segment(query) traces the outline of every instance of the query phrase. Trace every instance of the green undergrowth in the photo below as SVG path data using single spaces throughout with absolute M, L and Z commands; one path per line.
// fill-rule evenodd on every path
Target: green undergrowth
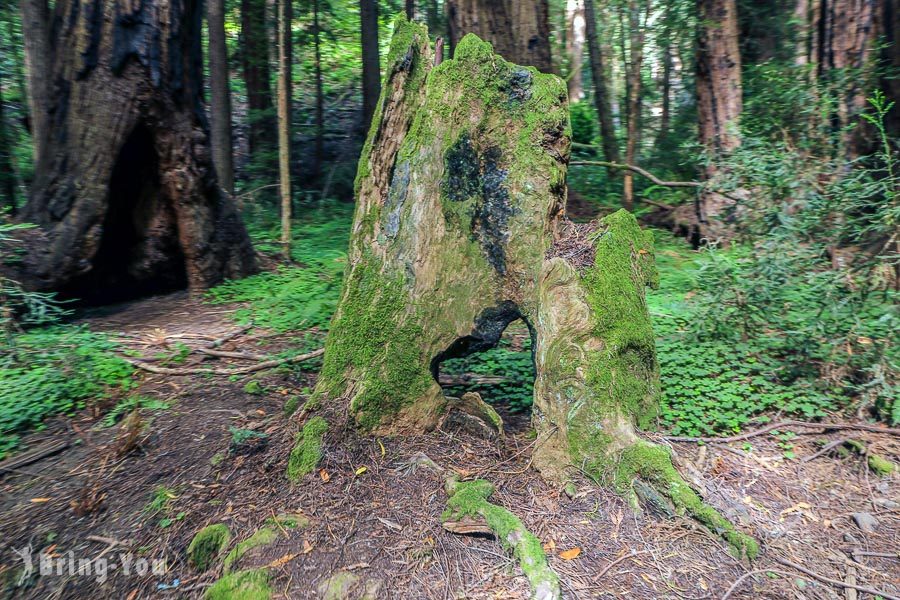
M 210 290 L 206 299 L 213 304 L 236 303 L 247 303 L 233 314 L 238 323 L 255 325 L 283 332 L 315 328 L 326 329 L 337 305 L 345 266 L 353 208 L 351 204 L 330 203 L 329 208 L 310 211 L 297 220 L 292 231 L 292 258 L 294 265 L 282 265 L 274 271 L 265 272 L 239 280 L 229 281 Z M 274 227 L 250 227 L 255 247 L 260 252 L 274 255 L 279 252 L 278 229 Z
M 206 592 L 204 597 L 208 600 L 267 600 L 272 597 L 273 591 L 270 586 L 271 576 L 267 569 L 249 569 L 227 574 L 215 582 Z
M 727 435 L 780 416 L 814 419 L 852 405 L 854 389 L 840 380 L 822 378 L 822 364 L 836 355 L 848 357 L 846 350 L 829 337 L 814 287 L 798 286 L 778 292 L 782 297 L 777 311 L 753 314 L 750 306 L 728 306 L 735 296 L 728 298 L 726 284 L 721 282 L 721 273 L 740 265 L 746 258 L 740 247 L 725 251 L 693 251 L 666 232 L 657 231 L 657 263 L 661 281 L 659 290 L 648 292 L 647 299 L 654 326 L 664 402 L 660 422 L 674 434 L 692 436 Z M 885 339 L 888 335 L 878 317 L 869 317 L 864 313 L 845 317 L 858 320 L 857 336 Z M 806 323 L 818 320 L 823 332 L 801 338 L 792 333 Z M 721 331 L 721 323 L 732 324 L 738 331 Z
M 86 327 L 68 325 L 35 329 L 10 336 L 0 348 L 0 459 L 18 448 L 20 435 L 27 431 L 41 430 L 45 418 L 56 415 L 70 415 L 90 404 L 100 402 L 131 388 L 133 367 L 115 354 L 116 344 L 103 334 L 89 331 Z

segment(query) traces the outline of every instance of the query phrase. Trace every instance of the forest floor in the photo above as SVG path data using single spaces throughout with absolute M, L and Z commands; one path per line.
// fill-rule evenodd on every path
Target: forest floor
M 48 429 L 25 440 L 31 448 L 52 437 L 72 443 L 65 451 L 0 476 L 0 537 L 6 545 L 62 557 L 109 558 L 111 566 L 104 583 L 95 576 L 33 574 L 21 587 L 13 587 L 23 564 L 5 550 L 0 578 L 12 598 L 198 598 L 222 574 L 220 565 L 201 575 L 188 564 L 185 551 L 194 534 L 209 523 L 227 523 L 236 542 L 246 539 L 278 514 L 299 514 L 299 528 L 278 527 L 276 541 L 244 556 L 240 568 L 269 566 L 275 598 L 460 598 L 528 598 L 528 580 L 495 539 L 458 536 L 442 530 L 440 515 L 447 505 L 442 476 L 425 468 L 411 468 L 420 452 L 461 476 L 486 478 L 497 487 L 491 501 L 510 509 L 540 538 L 568 598 L 732 598 L 854 598 L 849 589 L 820 581 L 785 564 L 785 560 L 833 580 L 900 594 L 900 488 L 897 477 L 877 480 L 858 457 L 815 456 L 824 443 L 852 436 L 894 460 L 900 455 L 900 440 L 880 433 L 805 429 L 793 445 L 798 460 L 786 460 L 777 438 L 759 435 L 751 443 L 673 444 L 681 469 L 710 503 L 762 542 L 762 555 L 751 564 L 732 558 L 719 538 L 688 520 L 637 516 L 619 496 L 582 478 L 574 499 L 544 482 L 529 466 L 534 442 L 523 427 L 496 442 L 444 430 L 413 437 L 377 438 L 356 435 L 342 406 L 323 407 L 330 424 L 320 470 L 292 486 L 283 476 L 299 419 L 284 417 L 285 398 L 301 395 L 314 384 L 316 362 L 297 368 L 264 370 L 249 379 L 228 376 L 143 374 L 136 393 L 165 399 L 168 410 L 142 410 L 144 427 L 102 427 L 95 414 L 51 421 Z M 238 306 L 208 305 L 176 293 L 95 311 L 82 318 L 95 330 L 109 332 L 142 357 L 177 341 L 194 349 L 227 337 L 218 350 L 271 355 L 296 345 L 297 335 L 237 327 L 230 316 Z M 247 360 L 208 356 L 185 350 L 178 368 L 222 368 L 247 364 Z M 165 574 L 125 574 L 119 555 L 166 559 Z M 862 511 L 878 520 L 873 532 L 863 532 L 852 517 Z M 233 446 L 236 429 L 266 434 Z

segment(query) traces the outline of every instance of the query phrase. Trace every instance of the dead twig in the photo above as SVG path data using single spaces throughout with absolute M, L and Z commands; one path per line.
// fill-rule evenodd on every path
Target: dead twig
M 609 570 L 618 564 L 628 559 L 633 558 L 642 554 L 650 553 L 650 550 L 642 550 L 640 551 L 633 551 L 614 560 L 607 564 L 593 579 L 596 582 L 600 580 Z
M 673 442 L 712 442 L 723 443 L 741 441 L 762 435 L 773 430 L 793 427 L 823 429 L 825 431 L 848 430 L 856 430 L 900 436 L 900 429 L 876 426 L 863 423 L 816 423 L 792 420 L 785 420 L 764 427 L 760 429 L 729 437 L 699 437 L 665 436 L 665 440 Z
M 838 439 L 840 440 L 833 441 L 827 444 L 821 449 L 813 454 L 802 459 L 801 462 L 804 463 L 809 462 L 829 452 L 836 447 L 841 445 L 845 443 L 847 439 Z
M 737 590 L 742 583 L 747 579 L 755 575 L 767 573 L 775 573 L 787 577 L 793 577 L 793 574 L 778 570 L 770 569 L 757 569 L 746 573 L 739 577 L 728 589 L 722 597 L 721 600 L 727 600 L 733 592 Z
M 625 170 L 629 170 L 638 174 L 648 179 L 653 183 L 662 187 L 683 188 L 699 188 L 704 187 L 702 183 L 694 181 L 664 181 L 639 166 L 629 164 L 617 163 L 606 161 L 571 161 L 569 164 L 573 166 L 600 166 L 612 169 Z
M 320 356 L 324 353 L 324 349 L 319 349 L 308 353 L 283 359 L 275 359 L 262 361 L 257 364 L 238 368 L 226 369 L 182 368 L 173 368 L 159 367 L 125 357 L 122 358 L 135 367 L 152 373 L 164 375 L 222 375 L 229 376 L 246 374 L 266 369 L 305 361 Z
M 772 559 L 780 564 L 801 572 L 808 576 L 821 582 L 842 588 L 849 588 L 875 596 L 879 596 L 887 600 L 900 600 L 900 597 L 870 587 L 857 585 L 829 578 L 819 574 L 791 561 L 776 556 Z

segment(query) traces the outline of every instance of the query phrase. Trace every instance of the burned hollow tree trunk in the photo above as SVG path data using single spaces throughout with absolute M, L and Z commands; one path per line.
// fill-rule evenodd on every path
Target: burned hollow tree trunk
M 28 257 L 29 272 L 34 286 L 95 301 L 106 301 L 184 287 L 200 290 L 228 277 L 240 276 L 254 270 L 254 256 L 250 241 L 230 199 L 219 191 L 211 161 L 208 129 L 202 103 L 202 3 L 194 0 L 153 0 L 135 4 L 124 1 L 105 2 L 57 1 L 55 19 L 59 25 L 48 62 L 54 87 L 48 125 L 32 191 L 22 217 L 41 226 L 47 242 Z
M 560 78 L 506 62 L 474 34 L 462 38 L 453 58 L 434 68 L 426 28 L 400 20 L 395 28 L 381 98 L 358 169 L 356 210 L 343 292 L 326 341 L 324 361 L 315 394 L 322 401 L 349 400 L 350 412 L 362 429 L 386 432 L 417 432 L 435 427 L 455 401 L 445 396 L 438 382 L 442 361 L 494 348 L 508 324 L 521 318 L 532 332 L 536 373 L 532 422 L 538 436 L 532 461 L 546 478 L 565 483 L 575 464 L 636 500 L 633 483 L 639 480 L 656 489 L 675 506 L 724 536 L 739 552 L 756 553 L 756 544 L 703 502 L 674 470 L 667 450 L 639 439 L 635 427 L 651 422 L 659 409 L 659 384 L 653 334 L 643 289 L 656 281 L 651 234 L 642 232 L 633 216 L 623 210 L 583 228 L 564 220 L 570 136 L 566 85 Z

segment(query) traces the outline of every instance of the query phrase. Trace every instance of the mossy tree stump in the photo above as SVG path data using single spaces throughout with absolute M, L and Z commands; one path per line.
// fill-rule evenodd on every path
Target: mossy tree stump
M 346 399 L 359 426 L 371 430 L 411 433 L 435 427 L 448 403 L 436 379 L 441 361 L 494 347 L 508 324 L 522 318 L 532 333 L 536 372 L 532 422 L 538 434 L 533 463 L 546 478 L 564 482 L 573 465 L 633 496 L 631 482 L 638 478 L 658 489 L 679 510 L 688 512 L 727 537 L 739 551 L 755 554 L 755 544 L 702 502 L 673 468 L 667 450 L 639 440 L 634 427 L 651 422 L 658 412 L 659 386 L 653 334 L 643 290 L 656 282 L 651 234 L 642 232 L 633 216 L 622 210 L 587 228 L 578 228 L 564 219 L 570 138 L 566 84 L 558 77 L 508 63 L 473 34 L 461 39 L 453 58 L 434 68 L 426 28 L 400 19 L 396 24 L 379 107 L 360 161 L 356 185 L 358 198 L 342 297 L 332 323 L 316 393 L 320 399 Z M 581 243 L 567 247 L 574 235 Z

